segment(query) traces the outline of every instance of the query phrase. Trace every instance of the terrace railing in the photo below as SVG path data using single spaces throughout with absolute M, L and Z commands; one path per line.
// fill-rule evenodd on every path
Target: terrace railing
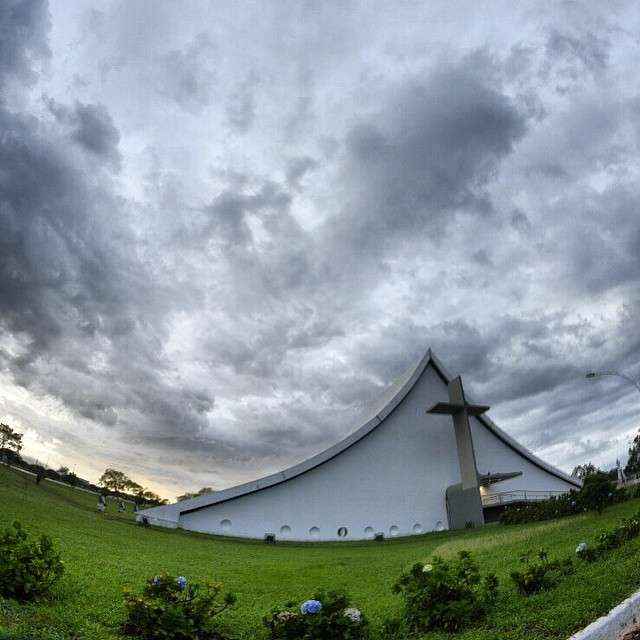
M 483 507 L 504 505 L 516 502 L 529 502 L 546 500 L 555 496 L 563 495 L 566 491 L 540 491 L 518 490 L 514 490 L 494 494 L 482 495 L 481 498 Z

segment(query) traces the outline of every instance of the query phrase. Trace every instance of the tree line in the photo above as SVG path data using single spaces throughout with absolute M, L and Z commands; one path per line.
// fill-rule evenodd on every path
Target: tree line
M 79 486 L 96 491 L 106 490 L 119 496 L 131 498 L 138 504 L 149 504 L 154 505 L 167 504 L 167 500 L 128 477 L 126 473 L 111 467 L 107 468 L 98 480 L 98 486 L 78 476 L 65 466 L 61 466 L 56 470 L 48 469 L 38 463 L 30 464 L 19 455 L 23 448 L 23 435 L 7 424 L 0 423 L 0 461 L 10 463 L 36 474 L 38 482 L 45 477 L 64 482 L 73 486 Z M 178 502 L 184 500 L 215 492 L 212 487 L 203 487 L 195 492 L 187 492 L 177 497 Z
M 629 478 L 640 474 L 640 429 L 635 436 L 628 450 L 628 459 L 624 469 L 625 476 Z M 591 462 L 576 466 L 573 470 L 571 475 L 582 480 L 589 476 L 599 473 L 606 473 L 614 479 L 617 477 L 617 469 L 613 469 L 607 472 L 603 472 Z

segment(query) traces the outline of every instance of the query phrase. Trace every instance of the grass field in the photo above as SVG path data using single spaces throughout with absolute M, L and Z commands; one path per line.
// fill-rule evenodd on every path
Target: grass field
M 578 541 L 592 541 L 602 531 L 640 507 L 638 500 L 611 507 L 601 516 L 591 514 L 525 526 L 488 526 L 483 529 L 440 533 L 382 542 L 265 545 L 259 542 L 224 539 L 179 531 L 144 529 L 135 525 L 131 514 L 117 514 L 112 504 L 106 514 L 97 514 L 94 496 L 44 482 L 37 487 L 31 478 L 0 467 L 0 529 L 18 519 L 33 533 L 48 533 L 61 551 L 67 571 L 52 600 L 30 606 L 0 600 L 0 629 L 25 632 L 25 637 L 108 639 L 117 638 L 117 626 L 122 618 L 122 589 L 126 584 L 139 588 L 147 578 L 163 570 L 195 580 L 218 579 L 238 595 L 238 604 L 227 619 L 239 639 L 257 638 L 262 617 L 274 605 L 292 599 L 301 602 L 317 588 L 344 587 L 351 595 L 355 605 L 363 609 L 377 631 L 385 617 L 398 613 L 400 602 L 390 589 L 401 570 L 436 553 L 449 557 L 464 548 L 472 551 L 484 571 L 495 571 L 502 582 L 498 607 L 483 627 L 471 629 L 454 637 L 466 640 L 564 638 L 611 608 L 640 585 L 640 540 L 636 539 L 594 564 L 579 563 L 576 573 L 566 578 L 557 589 L 526 599 L 516 594 L 508 575 L 518 565 L 521 554 L 544 547 L 552 557 L 572 555 Z M 445 638 L 449 635 L 430 634 L 425 638 Z

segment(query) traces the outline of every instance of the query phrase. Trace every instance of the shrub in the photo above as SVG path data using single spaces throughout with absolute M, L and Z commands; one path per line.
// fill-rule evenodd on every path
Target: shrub
M 640 510 L 636 515 L 629 519 L 622 520 L 622 522 L 610 530 L 602 533 L 598 539 L 597 548 L 600 552 L 616 548 L 640 535 Z
M 369 626 L 366 617 L 357 609 L 351 606 L 347 595 L 339 591 L 319 592 L 315 594 L 311 600 L 307 600 L 298 607 L 295 603 L 289 602 L 283 607 L 274 609 L 271 614 L 263 619 L 263 624 L 269 631 L 269 639 L 275 640 L 366 640 L 369 636 Z
M 189 585 L 184 577 L 174 577 L 164 573 L 148 580 L 141 595 L 137 595 L 125 589 L 125 608 L 127 617 L 121 628 L 124 634 L 150 640 L 161 638 L 165 640 L 223 640 L 226 636 L 221 629 L 217 617 L 235 602 L 235 596 L 230 593 L 222 595 L 222 583 L 208 583 L 202 586 L 197 584 Z
M 521 571 L 513 571 L 510 575 L 518 590 L 522 595 L 529 596 L 544 590 L 547 590 L 555 586 L 563 576 L 570 574 L 573 570 L 573 563 L 570 559 L 550 561 L 545 550 L 541 550 L 537 555 L 537 561 L 531 561 L 528 555 L 522 556 L 521 561 L 527 566 Z
M 393 588 L 394 592 L 402 594 L 404 601 L 404 620 L 410 632 L 425 632 L 432 629 L 442 629 L 453 632 L 485 616 L 494 603 L 497 595 L 498 580 L 492 573 L 481 578 L 477 564 L 468 552 L 461 551 L 457 559 L 452 561 L 447 561 L 437 556 L 433 558 L 430 564 L 415 564 L 409 572 L 400 576 Z
M 617 490 L 615 482 L 606 474 L 602 473 L 596 473 L 588 476 L 584 479 L 582 487 L 578 493 L 578 500 L 583 509 L 599 511 L 597 512 L 601 514 L 605 507 L 619 501 L 625 497 L 625 493 Z
M 37 598 L 48 594 L 51 589 L 63 574 L 64 567 L 59 555 L 54 549 L 52 541 L 46 535 L 42 535 L 38 541 L 31 540 L 19 522 L 14 522 L 13 527 L 6 530 L 0 537 L 0 594 L 23 601 Z
M 631 498 L 631 494 L 627 491 L 617 489 L 615 484 L 605 473 L 595 473 L 586 477 L 581 489 L 540 501 L 514 505 L 507 507 L 501 516 L 501 523 L 506 524 L 522 524 L 559 518 L 594 510 L 601 513 L 605 507 Z
M 580 542 L 576 548 L 576 555 L 581 559 L 586 561 L 591 562 L 597 559 L 598 555 L 598 551 L 592 547 L 588 546 L 587 542 Z
M 636 484 L 625 488 L 623 490 L 626 496 L 626 499 L 635 499 L 640 498 L 640 484 Z
M 558 496 L 554 496 L 546 500 L 508 506 L 501 515 L 501 522 L 504 524 L 522 524 L 531 522 L 548 520 L 576 514 L 585 510 L 579 506 L 577 499 L 577 492 L 572 492 Z

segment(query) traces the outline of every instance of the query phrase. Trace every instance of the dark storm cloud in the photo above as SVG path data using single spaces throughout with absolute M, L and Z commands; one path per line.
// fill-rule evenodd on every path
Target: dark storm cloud
M 259 82 L 259 77 L 254 73 L 249 76 L 230 96 L 227 102 L 226 111 L 227 119 L 230 127 L 238 133 L 245 134 L 249 131 L 253 124 L 256 113 L 256 103 L 255 92 Z
M 437 70 L 423 80 L 413 80 L 397 88 L 382 123 L 359 124 L 348 134 L 346 168 L 350 190 L 358 196 L 357 200 L 348 203 L 333 227 L 336 245 L 343 245 L 345 253 L 358 246 L 360 252 L 384 253 L 395 249 L 398 243 L 427 235 L 437 242 L 456 213 L 463 212 L 484 216 L 492 210 L 484 187 L 501 159 L 511 152 L 514 144 L 525 134 L 526 120 L 506 95 L 474 72 L 474 58 L 469 58 L 457 65 Z
M 289 187 L 296 190 L 300 188 L 300 182 L 307 173 L 318 167 L 318 162 L 312 158 L 307 156 L 300 157 L 292 158 L 288 163 L 286 173 L 286 180 Z
M 115 126 L 111 117 L 104 105 L 84 104 L 77 102 L 72 109 L 49 100 L 48 104 L 49 108 L 59 122 L 67 126 L 70 130 L 71 138 L 89 153 L 108 161 L 117 169 L 120 167 L 121 158 L 118 148 L 120 137 L 119 131 Z
M 0 102 L 0 363 L 13 380 L 36 397 L 53 398 L 71 413 L 68 423 L 47 427 L 48 436 L 71 443 L 75 454 L 95 458 L 95 434 L 103 434 L 103 453 L 164 483 L 179 486 L 210 473 L 223 483 L 287 465 L 345 436 L 385 388 L 431 345 L 453 373 L 461 373 L 475 398 L 489 403 L 510 432 L 567 467 L 615 441 L 616 422 L 610 414 L 601 428 L 592 417 L 604 404 L 584 381 L 583 372 L 592 367 L 637 369 L 640 232 L 637 220 L 638 97 L 631 91 L 599 90 L 600 81 L 616 86 L 613 30 L 575 22 L 570 31 L 552 11 L 533 39 L 491 48 L 484 42 L 442 55 L 422 34 L 404 51 L 392 26 L 380 30 L 376 11 L 354 16 L 315 12 L 326 28 L 308 30 L 297 7 L 295 39 L 276 37 L 269 24 L 292 30 L 285 8 L 225 36 L 228 26 L 241 23 L 233 12 L 216 27 L 157 2 L 137 5 L 135 22 L 120 8 L 92 15 L 89 40 L 99 59 L 67 73 L 71 97 L 45 82 L 28 94 L 48 53 L 45 3 L 5 2 L 0 13 L 0 81 L 28 83 L 18 109 Z M 629 401 L 624 387 L 611 387 L 611 403 Z M 629 425 L 636 415 L 625 405 L 618 419 Z M 43 429 L 26 409 L 20 413 L 34 429 Z M 33 106 L 44 93 L 49 111 Z M 371 43 L 356 39 L 363 27 Z M 91 443 L 79 435 L 93 428 Z
M 22 344 L 18 355 L 3 351 L 3 362 L 19 385 L 56 397 L 83 416 L 109 427 L 127 427 L 127 414 L 139 413 L 139 428 L 177 429 L 187 434 L 201 430 L 203 415 L 213 407 L 213 399 L 208 392 L 196 388 L 174 387 L 163 378 L 168 368 L 159 348 L 165 332 L 161 285 L 148 286 L 154 279 L 148 266 L 136 260 L 128 248 L 134 243 L 133 229 L 129 227 L 124 203 L 110 191 L 110 184 L 84 172 L 82 160 L 68 150 L 69 138 L 107 165 L 117 163 L 119 133 L 105 107 L 77 103 L 73 108 L 49 103 L 61 131 L 31 117 L 23 117 L 0 108 L 0 162 L 4 168 L 0 182 L 0 316 L 3 328 L 18 337 Z M 25 47 L 34 40 L 28 29 L 39 29 L 42 21 L 40 14 L 32 25 L 22 22 Z M 87 363 L 93 355 L 105 363 L 96 370 Z M 12 57 L 21 61 L 21 51 L 11 52 Z M 180 297 L 174 292 L 173 305 Z
M 199 33 L 184 49 L 171 51 L 161 56 L 158 61 L 156 84 L 158 92 L 163 96 L 172 100 L 186 110 L 197 113 L 210 104 L 212 97 L 213 86 L 216 80 L 215 63 L 216 45 L 206 33 Z
M 21 80 L 31 81 L 35 79 L 36 75 L 33 67 L 49 54 L 47 35 L 49 24 L 48 4 L 46 0 L 4 0 L 0 6 L 0 82 L 11 76 L 16 76 Z
M 552 29 L 546 43 L 546 56 L 556 64 L 563 59 L 568 65 L 563 66 L 562 73 L 574 78 L 578 75 L 578 65 L 594 73 L 602 72 L 608 64 L 610 43 L 607 37 L 600 37 L 594 33 L 588 32 L 579 36 L 575 36 Z

